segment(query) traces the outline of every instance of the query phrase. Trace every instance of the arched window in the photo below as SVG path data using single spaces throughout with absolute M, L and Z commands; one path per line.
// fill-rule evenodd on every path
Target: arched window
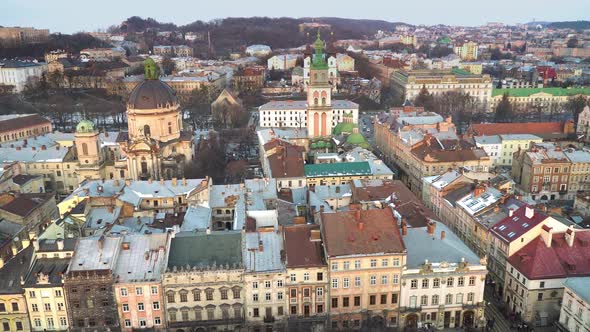
M 169 134 L 172 134 L 172 123 L 170 122 L 168 122 L 168 130 Z
M 88 147 L 87 143 L 82 143 L 82 154 L 84 155 L 88 155 Z
M 141 166 L 141 172 L 144 174 L 148 173 L 148 169 L 147 162 L 145 158 L 146 157 L 142 157 Z
M 151 134 L 150 126 L 148 125 L 144 125 L 144 135 L 146 136 L 150 136 Z
M 322 105 L 325 106 L 326 104 L 326 97 L 322 97 Z
M 318 105 L 318 98 L 314 98 L 314 105 Z

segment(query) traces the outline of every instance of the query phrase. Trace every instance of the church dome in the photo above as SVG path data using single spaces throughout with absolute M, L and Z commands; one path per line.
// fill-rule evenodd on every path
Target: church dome
M 159 80 L 148 79 L 136 86 L 131 93 L 128 102 L 128 107 L 134 109 L 151 109 L 164 108 L 168 106 L 172 106 L 177 104 L 177 99 L 175 93 L 171 87 Z
M 77 124 L 76 128 L 76 132 L 79 133 L 90 133 L 95 131 L 95 128 L 94 123 L 88 120 L 82 120 Z

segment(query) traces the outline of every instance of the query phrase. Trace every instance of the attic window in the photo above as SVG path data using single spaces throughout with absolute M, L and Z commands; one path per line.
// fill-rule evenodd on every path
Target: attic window
M 530 225 L 528 223 L 524 223 L 522 226 L 524 228 L 526 228 Z
M 517 233 L 513 232 L 510 232 L 510 234 L 509 232 L 507 236 L 510 238 L 515 237 L 513 236 Z
M 501 225 L 499 228 L 500 231 L 501 229 L 501 231 L 507 228 L 506 227 L 505 225 Z
M 518 221 L 519 219 L 519 217 L 515 217 L 514 216 L 513 221 Z

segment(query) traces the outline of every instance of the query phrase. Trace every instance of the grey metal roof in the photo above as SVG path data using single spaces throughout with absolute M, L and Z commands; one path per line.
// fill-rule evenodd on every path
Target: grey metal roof
M 452 263 L 458 263 L 463 259 L 470 264 L 479 265 L 480 258 L 464 244 L 464 242 L 442 223 L 436 222 L 436 227 L 433 235 L 428 234 L 426 227 L 412 228 L 408 228 L 407 235 L 403 237 L 407 250 L 407 264 L 408 268 L 419 268 L 427 259 L 429 263 L 439 263 L 443 262 Z M 445 238 L 441 241 L 441 232 L 445 231 Z
M 230 268 L 236 268 L 242 265 L 242 236 L 240 231 L 227 231 L 225 232 L 215 232 L 210 234 L 202 233 L 189 233 L 185 232 L 177 233 L 175 237 L 171 240 L 170 251 L 168 257 L 167 268 L 172 269 L 175 267 L 185 267 L 188 265 L 191 267 L 204 268 L 211 266 L 229 265 Z
M 590 303 L 590 277 L 575 277 L 573 278 L 567 278 L 565 282 L 564 281 L 564 286 L 570 289 L 578 296 L 583 299 L 586 303 Z

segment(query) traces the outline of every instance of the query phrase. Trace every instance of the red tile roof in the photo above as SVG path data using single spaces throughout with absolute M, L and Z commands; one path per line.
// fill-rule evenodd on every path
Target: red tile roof
M 384 209 L 358 210 L 330 213 L 322 213 L 321 218 L 322 236 L 328 257 L 352 255 L 389 254 L 405 252 L 406 248 L 401 236 L 397 221 L 389 207 Z
M 316 267 L 325 266 L 326 264 L 323 258 L 323 252 L 321 244 L 321 237 L 316 241 L 311 241 L 312 234 L 312 230 L 319 232 L 320 228 L 318 225 L 296 225 L 292 226 L 284 227 L 284 246 L 286 254 L 286 264 L 287 268 Z
M 271 172 L 273 178 L 288 178 L 303 177 L 305 176 L 304 169 L 303 148 L 277 139 L 274 139 L 264 145 L 264 150 L 267 152 L 275 148 L 275 152 L 268 156 L 268 162 Z
M 533 209 L 533 214 L 532 218 L 527 218 L 526 213 L 527 208 L 532 210 L 532 208 L 525 205 L 514 211 L 512 217 L 508 216 L 491 227 L 490 231 L 493 234 L 504 242 L 509 243 L 518 239 L 527 232 L 538 225 L 549 217 L 548 216 L 540 212 Z
M 381 201 L 386 199 L 393 194 L 394 198 L 393 202 L 397 211 L 403 216 L 411 227 L 425 227 L 429 221 L 437 219 L 434 213 L 429 209 L 399 180 L 360 180 L 361 186 L 355 186 L 360 182 L 355 180 L 352 184 L 353 202 L 358 203 L 365 201 Z
M 49 194 L 22 194 L 15 198 L 1 207 L 0 208 L 1 209 L 10 213 L 23 217 L 25 217 L 48 201 L 52 196 Z
M 551 247 L 547 247 L 541 236 L 539 236 L 509 258 L 509 263 L 513 266 L 528 279 L 544 279 L 561 278 L 577 276 L 590 276 L 590 230 L 576 231 L 575 233 L 573 246 L 570 247 L 565 240 L 565 233 L 559 233 L 553 234 Z
M 497 123 L 475 124 L 471 126 L 474 135 L 491 135 L 514 134 L 560 134 L 564 133 L 563 123 L 559 122 L 541 122 L 535 123 L 529 122 L 527 123 Z

